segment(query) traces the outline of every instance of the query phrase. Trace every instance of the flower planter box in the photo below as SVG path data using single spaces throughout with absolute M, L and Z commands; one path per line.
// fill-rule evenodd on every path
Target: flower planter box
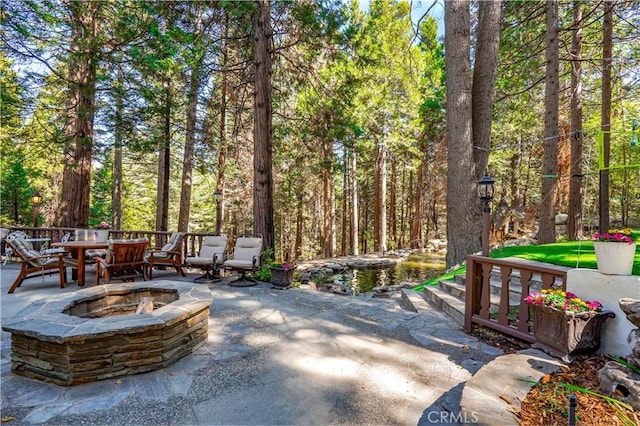
M 533 316 L 533 329 L 536 342 L 533 347 L 538 348 L 551 355 L 558 358 L 567 363 L 571 363 L 576 355 L 595 353 L 600 347 L 601 328 L 606 319 L 616 317 L 612 311 L 573 313 L 541 305 L 530 305 Z
M 288 288 L 293 280 L 293 274 L 295 269 L 278 269 L 270 268 L 271 272 L 271 276 L 270 281 L 273 287 L 277 288 L 284 289 Z
M 636 243 L 630 244 L 621 242 L 594 241 L 594 248 L 596 255 L 598 270 L 601 274 L 616 275 L 631 275 L 633 267 L 634 258 L 636 250 Z

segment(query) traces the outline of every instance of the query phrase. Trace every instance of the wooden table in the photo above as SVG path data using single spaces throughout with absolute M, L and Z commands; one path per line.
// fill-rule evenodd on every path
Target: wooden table
M 79 286 L 84 286 L 85 280 L 85 251 L 88 249 L 104 249 L 108 248 L 108 243 L 104 242 L 104 243 L 92 241 L 71 241 L 67 242 L 52 243 L 52 247 L 56 248 L 60 247 L 69 250 L 72 256 L 76 259 L 78 263 L 77 278 Z

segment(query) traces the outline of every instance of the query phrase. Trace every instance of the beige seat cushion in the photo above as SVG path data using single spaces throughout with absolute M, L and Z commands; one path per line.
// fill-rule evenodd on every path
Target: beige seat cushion
M 174 256 L 174 254 L 168 252 L 174 252 L 178 251 L 183 235 L 183 233 L 179 232 L 173 232 L 169 240 L 159 251 L 155 251 L 151 254 L 148 254 L 145 258 L 149 258 L 152 254 L 154 258 L 168 258 Z
M 254 266 L 259 269 L 261 258 L 263 242 L 261 238 L 251 237 L 239 237 L 236 241 L 234 249 L 233 258 L 224 262 L 225 268 L 242 269 L 252 269 Z
M 215 255 L 215 262 L 220 265 L 223 263 L 227 245 L 228 237 L 220 236 L 206 236 L 203 241 L 203 244 L 198 255 L 199 256 L 188 257 L 184 260 L 187 264 L 200 265 L 212 265 L 214 257 Z

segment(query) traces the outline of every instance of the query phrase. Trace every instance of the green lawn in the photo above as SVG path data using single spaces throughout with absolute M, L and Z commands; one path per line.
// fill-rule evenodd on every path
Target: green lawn
M 497 249 L 489 253 L 489 257 L 496 258 L 515 257 L 558 265 L 576 268 L 582 268 L 597 269 L 596 259 L 594 249 L 593 241 L 589 240 L 581 241 L 569 241 L 543 245 L 508 247 Z M 456 275 L 465 273 L 465 266 L 462 267 L 430 280 L 412 288 L 417 291 L 422 291 L 423 287 L 437 285 L 438 280 L 448 279 Z M 636 251 L 633 268 L 633 275 L 640 275 L 640 246 L 636 246 Z M 635 241 L 640 241 L 640 230 L 636 230 L 631 234 Z

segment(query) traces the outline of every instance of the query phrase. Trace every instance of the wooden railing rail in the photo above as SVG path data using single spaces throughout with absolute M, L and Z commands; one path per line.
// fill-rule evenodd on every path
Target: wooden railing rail
M 532 279 L 535 275 L 541 282 L 544 290 L 555 286 L 566 290 L 567 268 L 541 265 L 522 260 L 506 259 L 495 259 L 478 255 L 471 255 L 466 258 L 467 263 L 466 271 L 465 316 L 464 329 L 470 333 L 473 322 L 532 343 L 535 342 L 529 320 L 529 307 L 524 299 L 531 291 Z M 515 276 L 515 271 L 519 271 L 519 278 L 521 285 L 520 302 L 518 307 L 510 307 L 510 285 Z M 491 275 L 500 277 L 500 296 L 497 312 L 491 312 Z M 514 318 L 514 309 L 518 310 Z

